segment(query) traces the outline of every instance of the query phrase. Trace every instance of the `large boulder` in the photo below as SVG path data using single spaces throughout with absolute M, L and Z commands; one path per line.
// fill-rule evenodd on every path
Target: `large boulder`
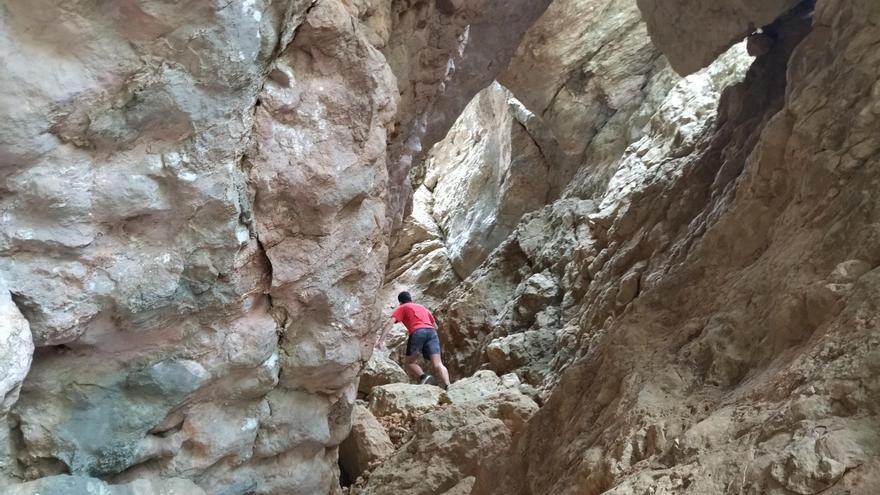
M 406 415 L 415 414 L 432 408 L 440 404 L 445 398 L 445 393 L 441 388 L 434 386 L 403 383 L 397 383 L 375 387 L 372 391 L 369 400 L 369 410 L 377 416 L 383 416 L 391 414 L 401 414 Z
M 364 405 L 356 404 L 352 413 L 352 424 L 351 433 L 339 447 L 340 466 L 351 481 L 356 479 L 372 467 L 374 463 L 391 455 L 394 451 L 394 447 L 387 433 L 382 425 Z
M 549 330 L 530 330 L 510 335 L 492 340 L 486 347 L 486 355 L 490 368 L 498 373 L 506 373 L 517 371 L 522 367 L 537 368 L 535 375 L 547 369 L 549 359 L 552 354 L 555 337 L 555 333 Z
M 715 2 L 700 0 L 637 0 L 643 14 L 653 41 L 661 49 L 679 74 L 688 75 L 708 65 L 729 47 L 741 41 L 759 28 L 769 25 L 779 17 L 799 4 L 799 0 L 744 0 L 719 4 Z
M 369 395 L 374 387 L 396 383 L 409 383 L 409 378 L 400 366 L 391 357 L 391 351 L 387 349 L 375 349 L 367 363 L 362 371 L 358 387 L 358 393 L 364 395 Z

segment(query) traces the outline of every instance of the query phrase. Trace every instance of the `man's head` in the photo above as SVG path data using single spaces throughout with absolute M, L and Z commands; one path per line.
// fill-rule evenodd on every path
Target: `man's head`
M 412 299 L 411 294 L 407 291 L 403 291 L 398 294 L 397 298 L 400 304 L 411 303 Z

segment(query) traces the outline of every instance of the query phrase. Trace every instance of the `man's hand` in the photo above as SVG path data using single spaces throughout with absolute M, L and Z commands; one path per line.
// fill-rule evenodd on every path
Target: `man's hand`
M 393 327 L 394 323 L 394 319 L 389 319 L 382 331 L 380 333 L 375 345 L 375 349 L 385 349 L 385 343 L 387 336 L 389 332 Z

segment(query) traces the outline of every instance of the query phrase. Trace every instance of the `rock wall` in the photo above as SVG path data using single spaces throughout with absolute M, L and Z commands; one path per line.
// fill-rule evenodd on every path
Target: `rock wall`
M 63 493 L 73 485 L 104 491 L 103 482 L 127 483 L 139 490 L 155 486 L 140 478 L 188 477 L 208 493 L 327 493 L 338 484 L 337 447 L 347 435 L 358 373 L 373 345 L 376 291 L 382 283 L 389 231 L 402 215 L 407 166 L 438 129 L 447 128 L 469 99 L 504 67 L 523 33 L 549 2 L 476 2 L 463 6 L 454 2 L 306 0 L 173 3 L 139 0 L 107 3 L 6 2 L 0 12 L 0 55 L 4 59 L 0 96 L 5 117 L 0 125 L 0 209 L 0 277 L 4 315 L 24 315 L 1 322 L 4 337 L 0 450 L 0 484 L 66 474 L 16 488 L 19 492 Z M 22 373 L 31 359 L 27 329 L 33 334 L 33 363 L 16 402 Z M 166 489 L 187 494 L 191 484 L 171 484 Z
M 0 484 L 7 493 L 106 493 L 311 494 L 331 492 L 338 485 L 338 447 L 348 435 L 359 373 L 370 356 L 380 310 L 397 288 L 414 286 L 419 298 L 437 307 L 450 367 L 463 388 L 490 379 L 517 389 L 482 409 L 465 395 L 414 423 L 417 441 L 401 448 L 368 480 L 368 493 L 405 489 L 435 460 L 428 445 L 442 451 L 426 490 L 479 494 L 610 493 L 873 493 L 880 490 L 880 363 L 876 322 L 879 252 L 877 185 L 880 45 L 880 8 L 874 0 L 742 1 L 720 5 L 700 0 L 569 0 L 539 1 L 302 0 L 63 2 L 13 0 L 0 8 L 0 104 L 6 111 L 0 129 Z M 392 402 L 394 368 L 361 392 Z

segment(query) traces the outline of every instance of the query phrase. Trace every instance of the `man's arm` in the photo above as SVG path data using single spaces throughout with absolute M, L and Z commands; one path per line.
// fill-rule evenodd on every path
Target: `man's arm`
M 384 348 L 386 339 L 388 334 L 393 327 L 396 322 L 395 318 L 390 318 L 385 325 L 376 343 L 375 348 Z

